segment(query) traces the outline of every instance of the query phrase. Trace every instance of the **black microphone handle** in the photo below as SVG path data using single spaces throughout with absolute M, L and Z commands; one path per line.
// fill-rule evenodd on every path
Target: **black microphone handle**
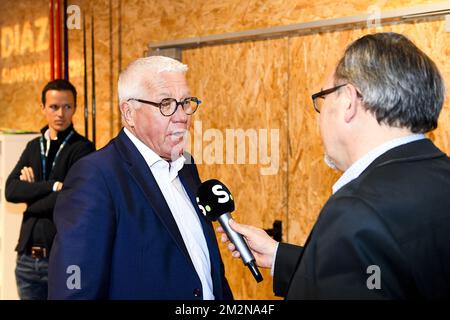
M 262 282 L 263 278 L 256 264 L 256 261 L 247 244 L 243 238 L 242 235 L 233 230 L 229 225 L 229 221 L 231 218 L 231 213 L 225 213 L 219 216 L 218 220 L 228 237 L 230 241 L 234 244 L 236 248 L 239 252 L 242 260 L 244 263 L 250 270 L 252 274 L 257 282 Z

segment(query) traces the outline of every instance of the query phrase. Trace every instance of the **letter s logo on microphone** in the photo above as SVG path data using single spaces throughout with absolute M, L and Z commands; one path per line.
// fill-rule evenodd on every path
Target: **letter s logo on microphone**
M 205 181 L 198 187 L 197 194 L 197 203 L 200 211 L 211 221 L 216 221 L 219 217 L 221 215 L 225 213 L 234 211 L 235 207 L 233 197 L 227 187 L 219 181 L 214 179 L 209 180 Z
M 197 201 L 199 208 L 205 215 L 206 212 L 206 217 L 210 222 L 218 221 L 228 238 L 234 245 L 239 252 L 244 263 L 250 270 L 257 282 L 264 280 L 256 264 L 255 258 L 241 234 L 238 233 L 231 228 L 228 223 L 231 218 L 231 212 L 235 210 L 235 205 L 233 197 L 231 193 L 225 185 L 216 179 L 211 179 L 202 183 L 197 190 Z
M 219 197 L 218 199 L 218 203 L 225 203 L 229 201 L 230 199 L 230 198 L 229 194 L 225 191 L 223 189 L 221 185 L 214 185 L 212 188 L 212 193 Z

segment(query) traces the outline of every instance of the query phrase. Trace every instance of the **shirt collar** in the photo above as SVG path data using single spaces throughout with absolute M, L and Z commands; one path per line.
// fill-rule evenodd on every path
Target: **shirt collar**
M 46 141 L 49 141 L 53 139 L 50 138 L 50 131 L 51 130 L 47 129 L 44 134 L 44 137 Z M 54 139 L 53 140 L 57 140 L 57 137 Z
M 332 187 L 333 194 L 350 182 L 358 177 L 374 160 L 391 149 L 399 146 L 405 144 L 415 141 L 420 140 L 426 137 L 422 134 L 414 134 L 394 139 L 380 145 L 366 154 L 351 165 L 343 174 Z
M 159 170 L 164 171 L 169 173 L 169 177 L 171 181 L 177 177 L 179 172 L 183 167 L 186 160 L 184 156 L 182 155 L 174 161 L 170 162 L 163 159 L 155 152 L 151 148 L 146 145 L 140 140 L 132 133 L 126 128 L 123 129 L 125 133 L 136 147 L 140 153 L 144 158 L 149 167 L 153 170 Z
M 57 135 L 55 139 L 50 139 L 50 133 L 49 126 L 47 125 L 41 129 L 41 132 L 43 136 L 47 141 L 52 140 L 64 140 L 67 135 L 73 130 L 73 124 L 69 124 L 71 125 L 66 129 L 64 131 L 58 132 L 57 131 Z

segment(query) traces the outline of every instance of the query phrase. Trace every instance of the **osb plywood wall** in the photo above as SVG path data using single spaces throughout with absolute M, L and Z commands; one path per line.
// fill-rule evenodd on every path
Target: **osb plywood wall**
M 323 162 L 323 152 L 317 125 L 317 116 L 311 105 L 310 95 L 319 90 L 325 77 L 332 69 L 347 44 L 364 34 L 376 31 L 394 31 L 406 34 L 437 63 L 447 83 L 450 83 L 450 50 L 448 46 L 450 34 L 445 32 L 443 21 L 430 19 L 408 23 L 386 25 L 379 29 L 353 29 L 260 41 L 249 41 L 225 45 L 207 46 L 183 51 L 183 61 L 191 66 L 188 78 L 193 93 L 199 96 L 203 102 L 193 121 L 193 150 L 203 179 L 218 178 L 228 185 L 236 200 L 235 216 L 239 221 L 270 229 L 274 220 L 283 221 L 283 240 L 300 244 L 304 242 L 330 192 L 331 187 L 339 174 L 327 168 Z M 87 14 L 88 54 L 90 58 L 91 11 L 95 12 L 95 46 L 97 113 L 97 147 L 104 146 L 120 129 L 120 118 L 117 110 L 116 85 L 118 71 L 135 58 L 143 56 L 149 42 L 214 34 L 346 16 L 364 13 L 373 5 L 385 10 L 438 1 L 339 1 L 274 0 L 268 1 L 190 1 L 87 0 L 68 2 L 80 6 Z M 48 34 L 41 31 L 48 9 L 46 1 L 1 1 L 0 6 L 2 31 L 13 35 L 15 48 L 6 50 L 3 44 L 0 62 L 0 126 L 37 131 L 44 123 L 38 111 L 40 92 L 48 77 Z M 265 282 L 257 285 L 246 268 L 238 261 L 232 259 L 221 244 L 228 279 L 237 299 L 273 299 L 271 278 L 268 271 L 264 271 Z M 79 90 L 79 109 L 75 117 L 75 127 L 84 133 L 83 111 L 82 30 L 70 30 L 71 79 Z M 237 155 L 226 160 L 231 148 L 225 148 L 227 131 L 241 129 L 247 133 L 246 148 L 247 154 L 243 164 L 238 163 Z M 450 105 L 448 92 L 438 129 L 429 136 L 445 151 L 450 154 Z M 256 154 L 256 163 L 249 154 L 251 137 L 255 138 L 259 150 L 262 145 L 267 147 L 267 156 Z M 91 64 L 89 60 L 88 73 L 90 77 Z M 88 86 L 90 94 L 91 80 L 89 76 Z M 239 146 L 232 147 L 236 154 Z
M 226 157 L 237 148 L 224 148 L 225 164 L 215 165 L 207 164 L 208 154 L 204 154 L 199 168 L 202 178 L 217 178 L 227 185 L 235 198 L 236 206 L 235 218 L 244 223 L 255 224 L 269 228 L 275 220 L 281 220 L 287 225 L 286 215 L 287 195 L 287 147 L 288 69 L 288 58 L 285 40 L 270 40 L 258 42 L 250 42 L 228 45 L 207 47 L 185 51 L 183 59 L 190 67 L 189 80 L 195 92 L 204 101 L 195 120 L 201 121 L 203 132 L 212 127 L 222 134 L 225 141 L 227 130 L 241 129 L 253 135 L 252 140 L 248 139 L 245 143 L 249 146 L 246 150 L 250 154 L 250 140 L 260 148 L 260 144 L 267 146 L 268 156 L 272 158 L 273 147 L 279 148 L 279 159 L 272 159 L 261 165 L 261 156 L 257 155 L 256 164 L 250 164 L 250 158 L 243 164 L 238 164 L 237 149 L 232 161 L 226 161 Z M 270 272 L 264 272 L 263 277 L 267 280 L 256 286 L 247 268 L 238 261 L 231 261 L 230 254 L 223 249 L 223 255 L 228 262 L 226 266 L 231 285 L 238 298 L 243 297 L 253 298 L 262 297 L 271 292 Z M 271 132 L 276 136 L 271 139 Z

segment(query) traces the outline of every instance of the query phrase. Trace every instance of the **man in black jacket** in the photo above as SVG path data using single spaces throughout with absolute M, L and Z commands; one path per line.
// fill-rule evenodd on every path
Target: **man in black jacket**
M 333 194 L 324 206 L 312 231 L 303 247 L 274 242 L 263 230 L 231 222 L 231 227 L 245 236 L 260 266 L 273 268 L 275 294 L 291 299 L 448 299 L 450 295 L 450 159 L 423 135 L 436 128 L 444 97 L 444 83 L 434 62 L 403 35 L 392 33 L 380 33 L 362 37 L 350 45 L 321 92 L 312 96 L 315 110 L 320 113 L 320 129 L 328 164 L 344 172 L 333 188 Z M 235 251 L 234 245 L 229 244 L 229 250 Z M 238 257 L 239 252 L 233 252 L 233 256 Z M 228 240 L 222 234 L 223 242 Z
M 57 196 L 63 185 L 64 179 L 71 166 L 80 158 L 95 150 L 93 144 L 74 130 L 72 123 L 72 118 L 76 109 L 76 88 L 68 81 L 59 79 L 50 82 L 43 88 L 41 110 L 48 123 L 41 131 L 42 136 L 30 141 L 7 180 L 5 193 L 8 201 L 18 203 L 25 202 L 27 206 L 23 217 L 18 244 L 16 248 L 18 255 L 16 267 L 16 278 L 20 299 L 47 299 L 48 258 L 56 231 L 53 221 L 53 211 Z

